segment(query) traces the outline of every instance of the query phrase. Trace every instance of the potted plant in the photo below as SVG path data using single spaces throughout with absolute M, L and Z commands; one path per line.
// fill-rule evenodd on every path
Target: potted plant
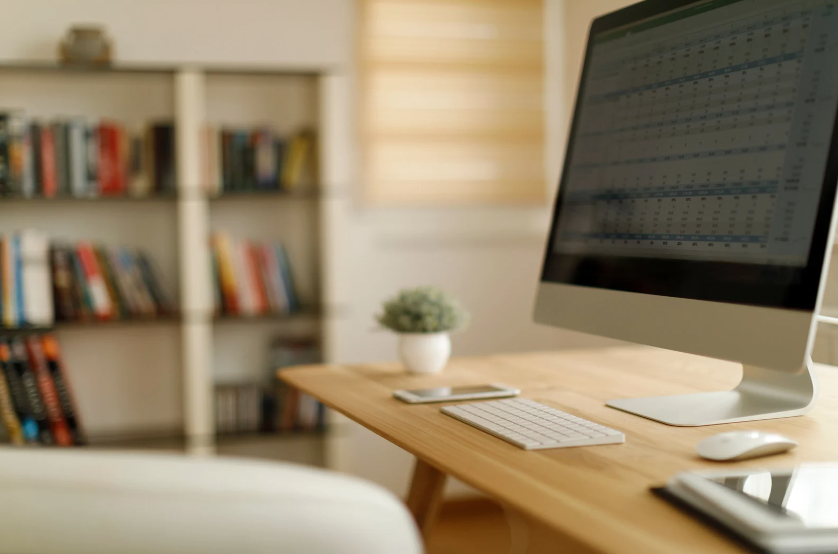
M 450 356 L 451 346 L 449 332 L 464 328 L 469 316 L 461 307 L 458 302 L 436 287 L 419 287 L 400 291 L 395 297 L 384 302 L 382 312 L 376 316 L 378 323 L 383 327 L 399 334 L 398 351 L 401 360 L 409 371 L 415 373 L 436 373 L 444 368 Z

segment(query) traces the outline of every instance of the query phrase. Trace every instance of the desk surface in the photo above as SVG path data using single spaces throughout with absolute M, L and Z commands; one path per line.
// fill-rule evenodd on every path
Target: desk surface
M 816 371 L 821 393 L 815 409 L 804 417 L 693 428 L 671 427 L 605 407 L 606 399 L 732 389 L 742 373 L 735 364 L 645 347 L 621 348 L 454 359 L 441 375 L 419 376 L 405 374 L 398 364 L 345 366 L 334 365 L 282 370 L 283 379 L 421 459 L 539 521 L 582 550 L 605 552 L 684 553 L 741 552 L 741 548 L 649 493 L 649 487 L 662 484 L 675 472 L 695 468 L 721 468 L 735 464 L 710 463 L 694 456 L 695 443 L 708 436 L 732 429 L 774 430 L 798 441 L 801 445 L 791 453 L 736 463 L 736 467 L 776 467 L 816 461 L 838 461 L 838 370 L 823 368 Z M 496 382 L 521 388 L 522 396 L 626 432 L 626 444 L 526 452 L 438 412 L 441 404 L 407 405 L 390 397 L 393 389 L 473 384 Z

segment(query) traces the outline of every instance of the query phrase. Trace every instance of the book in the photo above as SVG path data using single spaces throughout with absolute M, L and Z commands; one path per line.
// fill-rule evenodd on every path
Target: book
M 0 112 L 0 195 L 8 195 L 12 193 L 10 161 L 10 122 L 11 114 L 8 112 Z
M 25 441 L 22 428 L 8 383 L 6 375 L 7 371 L 5 366 L 8 361 L 8 346 L 0 342 L 0 418 L 2 420 L 11 444 L 19 446 L 25 444 Z
M 53 294 L 53 301 L 55 309 L 55 318 L 64 321 L 71 321 L 77 319 L 75 294 L 73 288 L 73 271 L 69 254 L 66 247 L 55 245 L 50 249 L 51 259 Z
M 93 253 L 95 257 L 102 274 L 113 309 L 113 316 L 119 319 L 130 317 L 130 309 L 127 300 L 121 292 L 117 282 L 114 268 L 111 266 L 104 248 L 96 246 L 93 246 Z
M 94 317 L 94 304 L 88 287 L 84 269 L 80 258 L 75 248 L 68 248 L 68 255 L 71 261 L 74 276 L 73 287 L 76 299 L 78 319 L 82 321 L 89 320 Z
M 288 146 L 280 178 L 281 188 L 288 191 L 296 189 L 301 186 L 308 165 L 310 165 L 313 146 L 313 135 L 308 131 L 301 131 L 292 138 Z
M 19 373 L 13 364 L 10 347 L 6 339 L 0 336 L 0 367 L 9 392 L 16 418 L 20 425 L 22 439 L 27 444 L 40 444 L 40 429 Z
M 144 197 L 149 196 L 152 192 L 152 177 L 148 170 L 148 165 L 145 159 L 147 153 L 142 135 L 133 135 L 130 139 L 129 192 L 133 197 Z
M 125 303 L 129 314 L 133 316 L 143 315 L 144 311 L 144 306 L 139 294 L 135 289 L 132 277 L 125 268 L 125 263 L 121 254 L 118 249 L 107 249 L 103 252 L 107 257 L 110 266 L 117 285 L 118 293 Z
M 36 160 L 33 145 L 32 130 L 33 126 L 28 120 L 24 120 L 22 128 L 22 151 L 21 155 L 22 159 L 21 192 L 22 196 L 26 198 L 32 198 L 38 193 Z
M 23 263 L 21 251 L 21 238 L 19 234 L 12 234 L 11 241 L 13 253 L 14 267 L 14 280 L 15 326 L 21 326 L 24 322 L 24 308 L 23 275 Z
M 44 194 L 43 187 L 43 173 L 42 150 L 42 131 L 41 124 L 36 121 L 31 121 L 29 128 L 30 154 L 32 169 L 33 179 L 31 195 L 32 197 Z
M 299 303 L 296 295 L 294 283 L 291 271 L 290 263 L 286 249 L 282 244 L 277 243 L 274 246 L 277 262 L 279 267 L 288 307 L 288 312 L 293 313 L 299 310 Z
M 40 129 L 40 153 L 39 157 L 41 164 L 41 191 L 45 198 L 52 198 L 56 196 L 58 192 L 57 172 L 56 163 L 56 152 L 54 140 L 53 129 L 50 125 L 43 125 Z
M 120 270 L 125 272 L 128 281 L 137 299 L 138 307 L 138 315 L 152 317 L 158 313 L 158 307 L 154 304 L 154 299 L 143 280 L 141 271 L 135 257 L 134 253 L 125 248 L 120 248 L 119 252 L 121 265 Z
M 60 401 L 56 387 L 48 367 L 41 342 L 38 337 L 31 335 L 25 339 L 26 348 L 30 366 L 35 376 L 43 401 L 53 439 L 57 446 L 69 446 L 73 444 L 70 430 L 61 407 Z
M 172 122 L 159 122 L 153 124 L 151 129 L 153 157 L 153 188 L 158 193 L 170 193 L 176 191 L 176 169 L 175 146 L 175 129 Z
M 73 118 L 66 123 L 67 145 L 67 162 L 69 190 L 72 195 L 80 198 L 88 196 L 89 184 L 87 163 L 88 159 L 87 148 L 87 126 L 84 120 L 77 118 Z
M 51 125 L 51 133 L 53 145 L 56 183 L 56 193 L 60 196 L 67 196 L 70 192 L 70 188 L 69 184 L 70 178 L 68 159 L 68 140 L 67 125 L 65 121 L 54 121 Z
M 113 307 L 104 278 L 103 273 L 96 258 L 92 244 L 86 242 L 82 242 L 77 245 L 76 250 L 81 263 L 94 314 L 100 319 L 110 319 L 113 315 Z
M 242 315 L 250 316 L 259 314 L 257 286 L 255 282 L 257 278 L 251 267 L 250 260 L 249 248 L 246 242 L 242 241 L 233 241 L 234 266 L 234 270 L 237 274 L 238 294 L 240 310 Z
M 46 359 L 48 369 L 57 393 L 61 409 L 70 432 L 72 443 L 77 446 L 87 444 L 87 438 L 82 425 L 80 416 L 72 389 L 63 364 L 59 344 L 55 337 L 49 333 L 41 337 L 41 342 Z
M 22 112 L 17 111 L 9 113 L 8 124 L 8 135 L 7 139 L 8 143 L 8 188 L 7 193 L 17 196 L 23 194 L 23 184 L 25 168 L 25 139 L 27 122 L 26 122 Z
M 254 177 L 255 181 L 254 188 L 261 190 L 274 190 L 278 188 L 278 170 L 277 150 L 275 146 L 275 137 L 269 130 L 264 128 L 258 130 L 253 133 L 254 152 Z
M 98 172 L 99 194 L 103 196 L 117 196 L 123 194 L 125 187 L 122 155 L 121 136 L 118 124 L 108 121 L 103 121 L 99 124 L 98 135 L 99 153 L 98 164 Z
M 228 235 L 221 233 L 215 233 L 212 238 L 213 247 L 216 252 L 216 258 L 218 266 L 218 272 L 223 301 L 223 311 L 228 314 L 234 315 L 239 313 L 239 307 L 238 286 L 233 268 L 233 259 L 231 239 Z
M 220 145 L 221 167 L 221 186 L 224 192 L 234 190 L 233 163 L 233 154 L 232 156 L 233 144 L 232 133 L 226 129 L 220 130 Z
M 23 300 L 22 312 L 19 319 L 24 323 L 31 325 L 44 327 L 49 326 L 54 322 L 53 287 L 51 280 L 49 245 L 49 239 L 45 233 L 33 230 L 27 230 L 19 233 L 21 276 L 19 284 Z
M 51 430 L 46 407 L 39 385 L 37 376 L 30 365 L 25 343 L 21 337 L 13 337 L 8 342 L 10 355 L 9 366 L 19 379 L 24 394 L 27 399 L 27 408 L 37 430 L 37 436 L 40 443 L 47 445 L 56 444 Z
M 207 193 L 212 196 L 216 196 L 222 193 L 222 142 L 220 131 L 214 126 L 207 126 L 205 129 L 204 144 L 204 152 L 206 163 L 204 168 L 207 187 Z
M 142 280 L 153 301 L 158 314 L 171 314 L 174 310 L 173 302 L 165 290 L 158 278 L 158 274 L 150 258 L 142 252 L 137 252 L 136 257 L 136 262 L 140 272 Z
M 99 141 L 99 127 L 98 123 L 87 122 L 84 127 L 85 149 L 85 157 L 86 177 L 87 181 L 86 192 L 88 196 L 97 196 L 101 187 L 99 177 L 99 156 L 101 149 Z
M 7 327 L 16 327 L 18 324 L 16 293 L 17 286 L 16 281 L 16 262 L 12 236 L 5 235 L 0 237 L 0 285 L 2 288 L 2 305 L 3 311 L 2 316 L 3 324 Z

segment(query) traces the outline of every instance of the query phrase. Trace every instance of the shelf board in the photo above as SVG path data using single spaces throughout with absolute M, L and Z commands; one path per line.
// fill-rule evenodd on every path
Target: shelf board
M 100 320 L 96 319 L 71 321 L 56 321 L 54 326 L 61 329 L 82 328 L 107 328 L 141 326 L 166 325 L 175 324 L 181 322 L 181 317 L 177 314 L 153 317 Z
M 136 203 L 159 202 L 173 202 L 178 200 L 192 197 L 193 196 L 174 193 L 133 196 L 128 195 L 116 196 L 96 196 L 90 197 L 60 196 L 49 198 L 41 196 L 27 197 L 21 195 L 9 196 L 0 196 L 0 204 L 10 203 L 57 204 L 72 203 L 87 204 L 100 202 L 107 203 Z M 219 195 L 197 194 L 198 199 L 206 199 L 212 202 L 220 202 L 230 200 L 272 199 L 287 200 L 310 200 L 322 197 L 320 190 L 309 190 L 295 191 L 261 190 L 229 191 Z
M 283 199 L 296 200 L 315 199 L 322 196 L 320 190 L 316 189 L 309 189 L 305 190 L 292 191 L 272 190 L 258 190 L 228 191 L 224 192 L 219 195 L 208 195 L 209 200 L 215 202 L 229 200 L 256 199 Z
M 79 203 L 86 204 L 99 202 L 110 203 L 116 202 L 121 203 L 169 202 L 179 199 L 177 194 L 155 194 L 153 195 L 139 197 L 126 195 L 120 196 L 102 196 L 88 197 L 60 196 L 49 198 L 41 196 L 30 197 L 18 196 L 4 196 L 0 197 L 0 204 L 5 203 L 31 203 L 48 204 Z
M 34 326 L 12 327 L 0 326 L 0 335 L 19 334 L 40 333 L 50 332 L 54 329 L 51 327 Z
M 240 443 L 245 442 L 267 442 L 300 439 L 320 439 L 325 437 L 328 433 L 328 429 L 314 429 L 312 430 L 306 430 L 287 432 L 277 432 L 273 433 L 261 432 L 221 433 L 217 434 L 215 438 L 216 444 L 220 446 Z
M 251 315 L 236 315 L 222 314 L 214 316 L 213 320 L 217 322 L 254 322 L 277 321 L 287 321 L 305 318 L 312 318 L 322 316 L 322 310 L 315 308 L 304 308 L 296 312 L 290 314 L 278 313 L 274 313 Z
M 210 65 L 192 64 L 170 65 L 158 64 L 124 63 L 105 65 L 65 65 L 50 61 L 33 61 L 0 62 L 0 71 L 38 72 L 47 73 L 108 74 L 161 75 L 172 75 L 183 70 L 196 70 L 212 75 L 244 75 L 304 77 L 318 77 L 330 71 L 328 67 L 297 67 L 289 66 L 281 67 L 265 65 Z

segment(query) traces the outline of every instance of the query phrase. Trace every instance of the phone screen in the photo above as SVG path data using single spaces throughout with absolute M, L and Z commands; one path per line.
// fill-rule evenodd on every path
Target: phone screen
M 429 389 L 414 390 L 406 391 L 420 398 L 426 399 L 437 398 L 447 398 L 452 396 L 476 394 L 477 393 L 485 393 L 502 391 L 507 389 L 500 388 L 490 385 L 480 385 L 476 386 L 444 387 Z

